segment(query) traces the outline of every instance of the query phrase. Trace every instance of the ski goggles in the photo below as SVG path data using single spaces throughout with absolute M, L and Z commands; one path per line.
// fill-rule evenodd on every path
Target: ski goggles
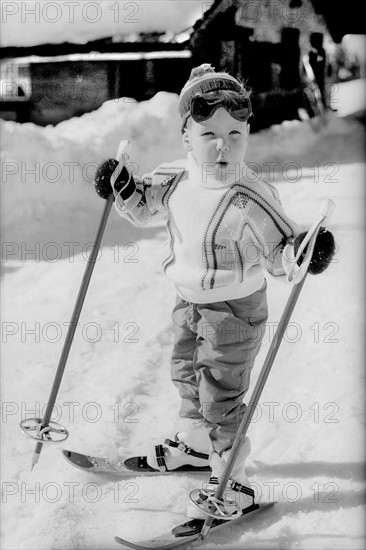
M 209 92 L 204 95 L 197 95 L 192 98 L 189 113 L 193 120 L 199 123 L 209 119 L 214 113 L 218 109 L 222 107 L 234 118 L 239 121 L 243 122 L 247 121 L 252 113 L 251 101 L 249 97 L 244 97 L 238 94 L 235 96 L 230 94 L 230 98 L 220 96 L 216 93 Z

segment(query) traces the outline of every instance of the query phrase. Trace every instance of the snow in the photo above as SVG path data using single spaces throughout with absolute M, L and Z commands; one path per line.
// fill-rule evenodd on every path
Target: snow
M 2 121 L 3 148 L 2 219 L 3 240 L 2 309 L 2 433 L 3 549 L 118 549 L 114 534 L 134 541 L 160 534 L 185 519 L 187 494 L 201 482 L 193 476 L 137 477 L 126 480 L 96 476 L 71 468 L 62 457 L 60 448 L 113 457 L 145 453 L 150 445 L 172 435 L 180 401 L 169 379 L 169 361 L 173 332 L 170 314 L 176 295 L 160 268 L 165 231 L 162 225 L 137 229 L 126 223 L 112 211 L 76 333 L 57 400 L 54 418 L 69 428 L 70 438 L 62 444 L 44 447 L 39 462 L 31 473 L 30 466 L 34 443 L 19 432 L 20 420 L 43 415 L 90 250 L 104 205 L 93 190 L 92 179 L 96 165 L 104 158 L 115 156 L 121 138 L 131 139 L 131 160 L 140 175 L 162 161 L 182 157 L 176 95 L 161 92 L 149 101 L 138 103 L 130 99 L 106 102 L 99 110 L 48 128 Z M 276 499 L 275 509 L 251 520 L 247 532 L 231 524 L 200 546 L 206 549 L 364 549 L 364 381 L 363 366 L 364 310 L 364 128 L 356 117 L 331 114 L 324 120 L 286 122 L 251 136 L 247 161 L 277 186 L 288 215 L 307 228 L 329 196 L 338 206 L 329 226 L 339 247 L 332 265 L 320 276 L 307 279 L 248 433 L 253 446 L 247 470 L 260 500 Z M 291 288 L 268 277 L 270 316 L 264 341 L 250 383 L 253 388 Z M 352 85 L 341 90 L 349 105 Z
M 204 2 L 196 0 L 154 0 L 122 1 L 102 0 L 87 1 L 63 0 L 44 2 L 29 0 L 6 0 L 0 3 L 1 12 L 2 30 L 0 43 L 2 47 L 13 46 L 31 46 L 40 44 L 70 42 L 75 43 L 85 43 L 89 41 L 112 37 L 116 40 L 127 38 L 131 39 L 138 34 L 155 32 L 177 34 L 187 30 L 195 23 L 212 4 L 212 0 Z

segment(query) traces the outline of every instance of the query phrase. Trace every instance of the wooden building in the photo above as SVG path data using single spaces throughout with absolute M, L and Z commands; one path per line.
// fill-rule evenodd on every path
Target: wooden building
M 63 53 L 62 48 L 54 48 L 59 55 L 44 55 L 10 58 L 3 60 L 3 73 L 7 75 L 1 79 L 4 83 L 1 104 L 2 117 L 22 122 L 30 121 L 40 125 L 54 124 L 99 108 L 105 101 L 122 97 L 132 98 L 138 101 L 150 98 L 160 90 L 179 93 L 189 73 L 191 65 L 191 53 L 180 46 L 180 49 L 153 49 L 154 44 L 133 43 L 129 48 L 129 43 L 123 43 L 122 49 L 127 51 L 79 53 Z M 23 97 L 19 97 L 18 88 L 23 90 Z M 23 76 L 19 76 L 19 67 L 22 67 Z
M 315 13 L 311 0 L 273 0 L 258 2 L 251 0 L 216 0 L 212 6 L 195 25 L 190 38 L 189 47 L 192 53 L 192 61 L 194 65 L 209 61 L 216 69 L 226 70 L 244 81 L 252 91 L 253 110 L 255 114 L 252 124 L 253 130 L 267 127 L 275 123 L 299 118 L 299 109 L 305 109 L 310 117 L 315 114 L 308 104 L 309 89 L 310 83 L 302 62 L 303 57 L 310 49 L 310 35 L 315 32 L 320 33 L 328 43 L 332 41 L 322 16 Z
M 1 66 L 10 92 L 2 96 L 0 104 L 2 117 L 20 121 L 30 121 L 41 125 L 52 124 L 97 109 L 107 100 L 128 96 L 139 101 L 150 98 L 160 90 L 178 93 L 188 77 L 192 67 L 204 62 L 210 62 L 217 69 L 225 70 L 244 80 L 251 89 L 255 116 L 252 123 L 253 130 L 264 128 L 287 119 L 299 119 L 299 109 L 305 109 L 312 116 L 308 103 L 309 80 L 301 60 L 310 47 L 310 35 L 315 32 L 320 33 L 328 44 L 332 41 L 323 16 L 315 11 L 312 0 L 215 0 L 190 30 L 186 40 L 177 40 L 176 36 L 167 40 L 160 34 L 141 35 L 135 42 L 115 42 L 110 38 L 83 45 L 71 44 L 41 45 L 30 48 L 4 48 Z

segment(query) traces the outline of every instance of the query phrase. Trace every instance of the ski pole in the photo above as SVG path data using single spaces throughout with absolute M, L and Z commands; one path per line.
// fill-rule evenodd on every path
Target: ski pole
M 308 267 L 310 263 L 314 248 L 316 239 L 321 225 L 328 221 L 335 209 L 335 203 L 329 198 L 324 204 L 318 218 L 312 225 L 304 239 L 308 246 L 304 259 L 301 265 L 306 267 L 303 273 L 301 279 L 295 283 L 289 297 L 279 323 L 272 342 L 267 354 L 249 403 L 239 427 L 225 468 L 215 494 L 215 499 L 221 500 L 231 473 L 241 445 L 242 440 L 245 436 L 262 392 L 275 359 L 289 321 L 306 279 Z M 212 516 L 208 516 L 205 521 L 200 534 L 201 539 L 205 538 L 209 531 L 214 519 Z M 301 250 L 306 246 L 304 245 Z
M 56 443 L 66 439 L 69 435 L 67 430 L 59 424 L 51 421 L 51 417 L 64 372 L 73 340 L 80 315 L 100 248 L 102 239 L 114 199 L 114 195 L 111 188 L 110 193 L 106 198 L 105 206 L 97 232 L 96 238 L 90 255 L 87 264 L 74 308 L 59 362 L 45 413 L 43 419 L 37 418 L 21 420 L 20 427 L 24 433 L 37 440 L 36 446 L 32 458 L 32 470 L 39 459 L 44 443 L 52 442 Z M 123 159 L 123 155 L 128 145 L 127 141 L 123 140 L 120 144 L 117 155 L 118 160 Z M 113 186 L 117 177 L 113 172 L 111 179 Z M 52 433 L 57 434 L 58 439 L 54 440 L 51 436 Z M 118 166 L 119 169 L 114 171 L 119 173 L 122 169 Z M 36 432 L 33 436 L 31 432 Z

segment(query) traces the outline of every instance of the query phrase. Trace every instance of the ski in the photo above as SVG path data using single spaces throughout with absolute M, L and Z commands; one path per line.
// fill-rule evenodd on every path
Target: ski
M 126 459 L 112 459 L 104 457 L 97 457 L 83 454 L 68 450 L 62 450 L 63 455 L 69 464 L 86 472 L 90 472 L 96 474 L 108 474 L 117 475 L 123 477 L 132 477 L 138 475 L 161 475 L 185 473 L 191 473 L 195 474 L 200 473 L 211 473 L 210 467 L 193 467 L 189 465 L 182 466 L 174 470 L 161 471 L 148 466 L 145 456 L 137 457 L 133 457 Z
M 135 543 L 116 536 L 115 541 L 129 548 L 136 550 L 142 550 L 154 548 L 162 550 L 173 548 L 183 547 L 187 544 L 201 539 L 201 530 L 204 524 L 204 520 L 191 520 L 176 527 L 171 531 L 156 537 Z M 224 527 L 228 524 L 233 525 L 241 525 L 245 526 L 250 524 L 250 519 L 256 514 L 274 507 L 275 502 L 269 502 L 255 505 L 249 509 L 242 515 L 236 519 L 228 521 L 222 520 L 214 520 L 207 536 L 207 537 Z

